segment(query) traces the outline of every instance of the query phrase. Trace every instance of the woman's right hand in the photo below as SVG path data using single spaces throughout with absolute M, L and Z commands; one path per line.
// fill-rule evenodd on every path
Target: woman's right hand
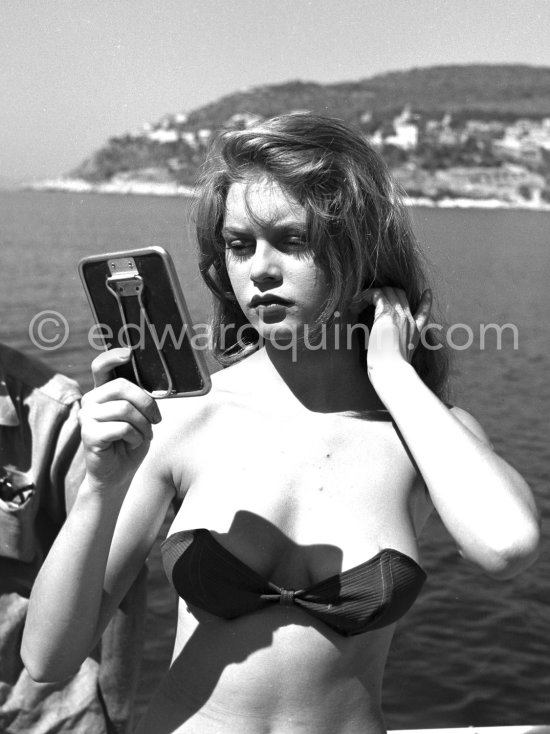
M 122 378 L 111 379 L 113 369 L 130 360 L 131 350 L 127 348 L 116 348 L 100 354 L 91 364 L 95 387 L 83 397 L 81 410 L 79 415 L 89 484 L 99 488 L 116 486 L 126 490 L 133 476 L 147 453 L 152 436 L 152 425 L 161 421 L 161 415 L 154 399 L 138 386 Z

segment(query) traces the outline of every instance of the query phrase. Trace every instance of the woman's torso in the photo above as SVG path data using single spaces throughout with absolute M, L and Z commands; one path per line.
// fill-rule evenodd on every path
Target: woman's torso
M 186 496 L 168 534 L 207 527 L 215 541 L 259 575 L 285 589 L 303 589 L 373 558 L 382 548 L 392 548 L 418 561 L 417 535 L 430 510 L 424 489 L 391 421 L 385 413 L 351 414 L 312 413 L 293 401 L 283 405 L 268 395 L 260 401 L 253 390 L 233 389 L 229 378 L 222 374 L 210 396 L 202 401 L 196 418 L 174 434 L 166 449 L 176 485 Z M 348 638 L 297 606 L 274 605 L 228 621 L 180 600 L 176 641 L 171 669 L 161 684 L 138 731 L 177 732 L 260 734 L 351 734 L 358 731 L 384 732 L 380 703 L 381 681 L 394 624 Z M 182 408 L 176 401 L 166 408 L 173 423 Z

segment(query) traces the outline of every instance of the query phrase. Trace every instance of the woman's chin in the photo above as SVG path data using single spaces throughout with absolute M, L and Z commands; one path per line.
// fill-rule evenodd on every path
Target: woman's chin
M 297 330 L 284 323 L 275 323 L 269 324 L 263 323 L 258 330 L 261 338 L 264 342 L 269 343 L 276 348 L 287 349 L 296 344 L 298 340 Z

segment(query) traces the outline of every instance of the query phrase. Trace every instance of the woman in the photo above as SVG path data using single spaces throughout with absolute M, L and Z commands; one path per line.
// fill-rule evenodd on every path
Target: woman
M 71 514 L 34 587 L 23 646 L 24 662 L 37 681 L 71 676 L 93 646 L 145 560 L 174 498 L 182 502 L 162 549 L 167 576 L 181 597 L 172 664 L 137 731 L 142 733 L 339 734 L 386 731 L 380 705 L 383 670 L 395 624 L 412 604 L 425 580 L 416 539 L 434 506 L 465 557 L 491 575 L 507 579 L 534 561 L 539 537 L 537 514 L 529 488 L 516 471 L 494 453 L 482 429 L 470 415 L 443 402 L 445 364 L 428 328 L 432 295 L 423 289 L 419 255 L 396 190 L 382 161 L 360 135 L 338 121 L 300 113 L 274 119 L 253 129 L 223 134 L 202 188 L 197 225 L 203 275 L 216 297 L 213 349 L 227 369 L 215 374 L 210 395 L 159 403 L 128 382 L 109 379 L 112 368 L 129 357 L 126 350 L 111 350 L 94 361 L 95 389 L 85 397 L 81 418 L 88 473 Z

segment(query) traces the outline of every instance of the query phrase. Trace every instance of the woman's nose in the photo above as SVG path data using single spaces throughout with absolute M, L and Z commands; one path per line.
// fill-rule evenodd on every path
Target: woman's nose
M 261 283 L 267 281 L 276 281 L 281 279 L 281 272 L 278 251 L 265 241 L 257 240 L 254 254 L 252 258 L 250 273 L 250 279 L 256 283 Z

